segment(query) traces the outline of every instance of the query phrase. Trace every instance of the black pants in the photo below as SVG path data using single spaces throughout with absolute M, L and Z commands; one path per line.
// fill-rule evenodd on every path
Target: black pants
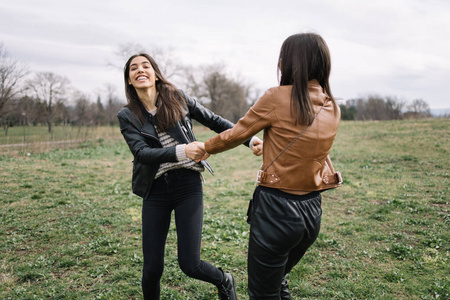
M 220 270 L 208 263 L 200 260 L 200 253 L 203 218 L 203 195 L 201 179 L 198 172 L 185 169 L 177 169 L 166 173 L 154 181 L 150 196 L 143 201 L 142 214 L 143 253 L 144 259 L 142 286 L 144 299 L 160 299 L 160 279 L 163 273 L 165 245 L 170 223 L 172 210 L 175 210 L 175 219 L 177 232 L 178 260 L 181 270 L 188 276 L 218 285 L 223 280 L 223 275 Z
M 301 196 L 285 193 L 276 189 L 258 186 L 253 194 L 253 206 L 250 213 L 251 221 L 248 260 L 248 292 L 251 300 L 279 300 L 281 284 L 284 276 L 290 272 L 303 256 L 308 248 L 313 244 L 319 234 L 322 211 L 321 206 L 321 193 L 315 192 Z

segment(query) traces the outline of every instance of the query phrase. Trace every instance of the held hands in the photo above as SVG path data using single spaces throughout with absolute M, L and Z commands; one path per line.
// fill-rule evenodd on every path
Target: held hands
M 202 160 L 207 160 L 205 159 L 209 158 L 210 154 L 206 152 L 204 143 L 201 143 L 200 147 L 202 147 L 200 148 L 204 151 L 204 155 L 199 159 Z
M 202 142 L 195 141 L 190 143 L 185 146 L 185 152 L 187 157 L 197 162 L 208 159 L 210 155 L 210 154 L 206 152 L 204 143 Z M 256 137 L 253 140 L 252 151 L 255 156 L 259 156 L 263 154 L 263 141 Z
M 206 153 L 204 143 L 195 141 L 190 143 L 185 146 L 185 152 L 187 157 L 197 162 L 207 159 L 210 155 L 211 154 Z

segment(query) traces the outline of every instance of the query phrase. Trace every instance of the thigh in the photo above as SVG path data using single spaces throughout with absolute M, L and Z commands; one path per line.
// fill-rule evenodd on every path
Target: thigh
M 286 199 L 257 188 L 254 195 L 254 206 L 251 219 L 248 260 L 248 282 L 250 299 L 279 299 L 279 295 L 286 264 L 288 260 L 289 251 L 297 244 L 304 234 L 304 222 L 303 217 L 296 208 Z
M 316 240 L 320 231 L 322 211 L 321 206 L 321 195 L 319 194 L 318 196 L 311 199 L 307 201 L 300 203 L 302 213 L 305 221 L 306 233 L 303 237 L 303 239 L 299 241 L 298 245 L 289 251 L 289 256 L 285 272 L 287 275 L 292 269 L 300 260 L 303 257 L 307 250 Z
M 251 220 L 250 234 L 256 243 L 265 248 L 276 255 L 283 253 L 287 253 L 298 244 L 299 241 L 303 239 L 306 233 L 306 226 L 304 217 L 298 205 L 298 202 L 291 201 L 283 196 L 287 193 L 280 192 L 274 189 L 263 189 L 257 188 L 253 196 L 254 204 Z
M 157 263 L 162 264 L 164 256 L 164 250 L 168 232 L 170 226 L 171 214 L 172 210 L 169 203 L 161 190 L 154 188 L 148 198 L 143 201 L 142 212 L 142 240 L 144 260 L 144 264 L 153 263 Z
M 193 176 L 186 179 L 179 187 L 179 191 L 176 196 L 175 211 L 175 220 L 177 229 L 178 251 L 180 258 L 184 258 L 188 260 L 196 261 L 200 261 L 200 252 L 203 218 L 203 192 L 201 180 L 199 175 L 196 171 Z

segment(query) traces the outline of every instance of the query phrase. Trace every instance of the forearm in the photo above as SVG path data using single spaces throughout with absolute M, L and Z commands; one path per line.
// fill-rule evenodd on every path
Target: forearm
M 209 139 L 205 142 L 205 148 L 206 152 L 210 154 L 214 154 L 222 152 L 236 147 L 247 141 L 253 137 L 258 131 L 249 130 L 246 128 L 239 125 L 239 123 L 232 128 L 223 132 L 216 136 Z

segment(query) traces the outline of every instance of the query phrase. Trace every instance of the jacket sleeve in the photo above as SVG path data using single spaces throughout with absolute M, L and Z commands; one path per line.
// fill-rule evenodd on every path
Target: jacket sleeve
M 132 112 L 127 108 L 122 108 L 117 115 L 119 122 L 121 132 L 133 155 L 135 160 L 145 165 L 158 164 L 165 162 L 177 162 L 175 147 L 162 148 L 162 147 L 157 137 L 145 136 L 141 133 L 140 127 L 134 122 L 132 122 Z
M 273 117 L 275 105 L 273 99 L 271 99 L 270 93 L 266 92 L 249 110 L 237 123 L 234 127 L 223 132 L 216 136 L 209 139 L 205 142 L 205 149 L 208 153 L 213 154 L 219 153 L 233 148 L 252 137 L 254 135 L 265 128 L 271 126 L 271 119 Z
M 188 96 L 182 92 L 187 104 L 191 119 L 192 118 L 199 122 L 203 125 L 218 133 L 219 133 L 234 126 L 234 124 L 228 120 L 216 114 L 202 105 L 194 98 Z

